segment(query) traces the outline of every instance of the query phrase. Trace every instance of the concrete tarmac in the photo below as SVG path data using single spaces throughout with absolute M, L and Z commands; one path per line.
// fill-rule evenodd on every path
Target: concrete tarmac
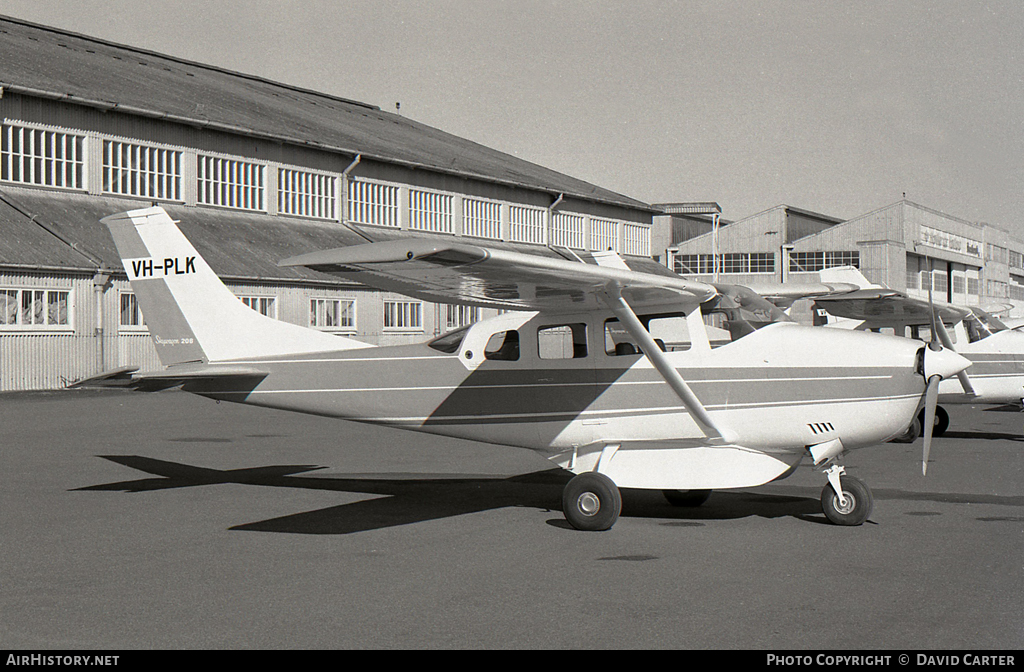
M 622 518 L 606 533 L 580 533 L 566 525 L 559 506 L 566 475 L 532 452 L 212 401 L 182 393 L 75 392 L 0 395 L 0 649 L 635 648 L 814 650 L 1020 649 L 1024 636 L 1024 414 L 951 405 L 951 429 L 934 443 L 927 478 L 921 475 L 921 441 L 854 451 L 844 464 L 875 492 L 874 513 L 863 527 L 837 527 L 826 522 L 818 500 L 826 478 L 808 465 L 784 481 L 748 490 L 715 492 L 700 509 L 674 509 L 657 493 L 625 490 Z

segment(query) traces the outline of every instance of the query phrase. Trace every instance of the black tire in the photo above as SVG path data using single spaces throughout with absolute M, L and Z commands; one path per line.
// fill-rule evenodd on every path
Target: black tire
M 597 472 L 588 472 L 575 476 L 564 488 L 562 500 L 565 518 L 575 529 L 587 531 L 600 531 L 610 529 L 617 520 L 621 511 L 621 495 L 618 488 L 610 478 Z
M 891 439 L 890 442 L 897 443 L 913 443 L 922 434 L 922 420 L 919 414 L 910 424 L 904 433 Z
M 681 507 L 698 507 L 708 500 L 712 490 L 663 490 L 662 493 L 671 505 Z
M 947 411 L 942 406 L 936 406 L 936 412 L 932 435 L 935 437 L 942 436 L 948 428 L 950 423 L 950 419 Z M 922 410 L 919 415 L 919 420 L 923 429 L 924 418 L 924 411 Z
M 873 496 L 868 486 L 857 478 L 841 475 L 840 479 L 844 493 L 847 498 L 847 507 L 841 507 L 837 496 L 831 484 L 826 484 L 821 495 L 822 508 L 828 520 L 837 525 L 854 526 L 863 524 L 870 516 L 873 506 Z

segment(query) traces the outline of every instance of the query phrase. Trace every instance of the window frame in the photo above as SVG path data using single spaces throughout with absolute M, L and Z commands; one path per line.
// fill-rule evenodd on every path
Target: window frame
M 87 159 L 89 155 L 89 136 L 68 129 L 5 119 L 0 125 L 0 182 L 70 191 L 88 191 L 89 184 Z M 58 156 L 57 137 L 71 140 L 69 156 L 67 142 L 62 142 Z M 19 131 L 19 139 L 15 142 L 15 131 Z M 59 171 L 53 170 L 56 165 L 61 166 Z
M 383 303 L 383 310 L 382 331 L 389 333 L 422 333 L 424 329 L 424 302 L 419 300 L 384 298 Z M 388 305 L 395 306 L 393 314 L 399 323 L 406 322 L 408 324 L 388 324 L 391 313 Z
M 149 331 L 149 328 L 145 321 L 145 317 L 138 302 L 137 296 L 134 291 L 126 290 L 122 290 L 118 292 L 118 333 L 145 333 Z M 129 307 L 130 312 L 133 313 L 137 322 L 134 324 L 124 322 L 125 312 L 125 300 L 127 299 L 135 305 Z
M 318 330 L 333 333 L 354 333 L 358 330 L 357 313 L 357 302 L 355 298 L 314 295 L 309 297 L 309 306 L 308 327 Z M 337 305 L 338 325 L 317 324 L 317 319 L 321 314 L 317 307 L 319 305 L 326 305 L 331 302 Z M 349 307 L 350 325 L 344 324 L 346 312 L 343 307 L 342 303 L 347 303 Z
M 15 287 L 5 286 L 0 288 L 0 294 L 3 298 L 4 309 L 3 322 L 0 322 L 0 332 L 47 333 L 73 333 L 75 329 L 74 288 L 27 286 L 29 287 Z M 35 304 L 37 294 L 42 294 L 42 311 L 45 321 L 41 323 L 22 321 L 25 309 L 25 293 L 30 293 L 30 305 Z M 64 322 L 50 323 L 51 310 L 51 294 L 58 294 L 58 321 L 59 319 L 59 295 L 65 295 L 64 306 Z M 14 306 L 14 322 L 7 323 L 7 305 Z M 11 294 L 15 295 L 13 302 L 9 303 Z

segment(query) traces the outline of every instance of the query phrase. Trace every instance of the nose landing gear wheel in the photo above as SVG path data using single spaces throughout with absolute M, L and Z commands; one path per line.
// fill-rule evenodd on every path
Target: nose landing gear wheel
M 604 475 L 596 472 L 588 472 L 575 476 L 564 488 L 562 500 L 564 514 L 568 522 L 576 529 L 587 531 L 598 531 L 610 529 L 618 519 L 621 509 L 621 496 L 617 487 L 611 479 Z
M 821 496 L 821 505 L 826 516 L 833 524 L 852 526 L 861 525 L 870 516 L 873 506 L 873 497 L 867 485 L 858 479 L 844 475 L 841 481 L 845 502 L 841 502 L 830 482 L 824 487 Z

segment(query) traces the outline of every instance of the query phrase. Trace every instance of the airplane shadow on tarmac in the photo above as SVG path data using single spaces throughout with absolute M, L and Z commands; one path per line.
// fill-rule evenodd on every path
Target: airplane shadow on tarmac
M 314 477 L 302 475 L 325 468 L 313 465 L 281 465 L 225 470 L 212 469 L 140 456 L 97 456 L 155 477 L 82 487 L 73 490 L 137 493 L 158 490 L 222 484 L 238 484 L 381 495 L 376 498 L 230 527 L 235 530 L 304 534 L 347 534 L 445 518 L 507 507 L 527 507 L 561 513 L 561 493 L 572 474 L 556 468 L 510 477 L 435 477 L 420 475 Z M 663 519 L 666 526 L 701 526 L 707 522 L 757 516 L 768 518 L 793 517 L 810 522 L 828 524 L 821 510 L 818 490 L 795 486 L 783 494 L 736 491 L 718 491 L 700 508 L 672 507 L 657 491 L 623 490 L 622 517 Z M 914 493 L 894 490 L 875 492 L 875 498 L 964 503 L 974 501 L 1024 506 L 1024 497 Z M 572 529 L 561 516 L 546 522 L 555 527 Z

